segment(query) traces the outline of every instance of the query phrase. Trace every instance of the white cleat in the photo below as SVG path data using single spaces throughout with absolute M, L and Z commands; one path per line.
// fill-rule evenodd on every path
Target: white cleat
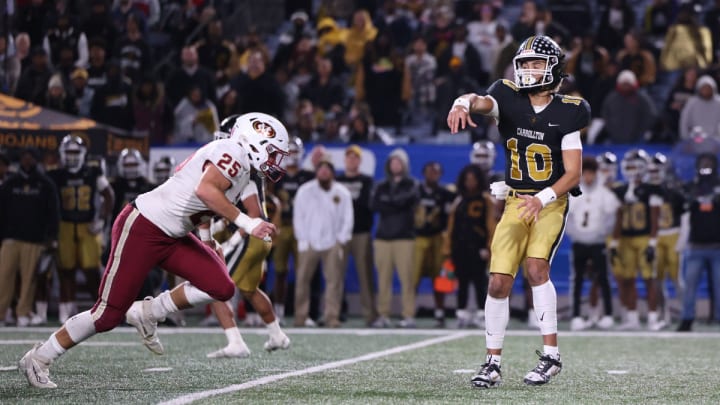
M 246 358 L 250 356 L 251 352 L 248 347 L 244 344 L 231 344 L 217 351 L 207 354 L 207 358 Z
M 528 385 L 543 385 L 549 382 L 554 377 L 560 373 L 562 369 L 562 365 L 559 354 L 557 358 L 555 358 L 549 355 L 536 351 L 537 355 L 540 357 L 538 365 L 524 377 L 524 383 Z
M 570 326 L 570 330 L 573 331 L 582 331 L 587 329 L 591 326 L 590 322 L 585 321 L 582 317 L 574 317 L 571 321 Z
M 30 385 L 39 388 L 51 389 L 58 386 L 49 379 L 49 367 L 51 361 L 42 357 L 37 354 L 37 348 L 41 346 L 41 343 L 38 343 L 20 359 L 18 363 L 18 369 L 20 373 L 26 377 Z
M 601 318 L 596 324 L 597 327 L 602 330 L 608 330 L 614 327 L 614 321 L 612 316 L 606 315 Z
M 641 326 L 639 322 L 633 321 L 626 321 L 624 322 L 618 326 L 617 330 L 626 331 L 636 331 L 641 329 Z
M 157 321 L 152 315 L 152 310 L 151 308 L 153 297 L 147 297 L 143 300 L 134 302 L 126 314 L 126 319 L 127 323 L 133 326 L 137 329 L 143 340 L 143 343 L 152 353 L 160 355 L 164 354 L 164 348 L 157 335 Z
M 651 331 L 659 331 L 666 327 L 667 325 L 664 319 L 652 322 L 648 322 L 648 329 Z
M 268 341 L 264 343 L 264 349 L 269 352 L 271 352 L 280 349 L 285 350 L 289 348 L 291 343 L 290 339 L 283 333 L 281 331 L 281 334 L 277 336 L 271 336 Z

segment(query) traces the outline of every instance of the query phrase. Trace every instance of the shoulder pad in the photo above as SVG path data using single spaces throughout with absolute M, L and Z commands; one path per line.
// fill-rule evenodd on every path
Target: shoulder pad
M 503 79 L 501 80 L 503 84 L 512 89 L 512 90 L 517 92 L 518 90 L 518 88 L 514 82 L 507 79 Z

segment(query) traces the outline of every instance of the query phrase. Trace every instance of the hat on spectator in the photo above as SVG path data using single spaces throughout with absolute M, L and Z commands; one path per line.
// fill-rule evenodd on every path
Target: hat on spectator
M 83 78 L 83 79 L 87 80 L 89 76 L 87 70 L 83 68 L 77 68 L 70 74 L 70 79 L 73 80 L 77 78 Z
M 620 84 L 629 84 L 633 86 L 637 86 L 638 84 L 636 74 L 629 70 L 624 70 L 619 73 L 616 83 L 619 85 Z
M 293 21 L 297 19 L 300 19 L 306 22 L 309 20 L 308 14 L 305 11 L 299 10 L 293 13 L 290 18 L 290 21 Z
M 64 88 L 61 76 L 58 74 L 54 74 L 50 79 L 48 83 L 48 89 L 50 89 L 54 87 L 57 87 Z
M 334 173 L 335 169 L 334 165 L 332 161 L 332 156 L 328 153 L 326 153 L 322 155 L 322 156 L 315 167 L 315 170 L 317 170 L 323 166 L 323 165 L 327 165 L 330 170 Z
M 348 153 L 353 153 L 360 157 L 362 156 L 362 151 L 361 147 L 355 144 L 351 144 L 353 145 L 348 146 L 345 151 L 345 155 L 350 154 Z

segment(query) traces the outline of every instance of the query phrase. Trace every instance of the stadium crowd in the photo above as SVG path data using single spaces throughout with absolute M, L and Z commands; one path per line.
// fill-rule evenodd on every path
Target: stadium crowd
M 294 319 L 295 326 L 340 326 L 343 288 L 337 283 L 352 256 L 359 274 L 362 314 L 368 326 L 392 326 L 392 277 L 395 270 L 401 283 L 401 327 L 415 327 L 417 285 L 422 276 L 434 279 L 436 325 L 445 326 L 445 297 L 457 289 L 457 326 L 482 325 L 489 243 L 501 207 L 486 191 L 497 176 L 490 172 L 496 147 L 489 141 L 474 143 L 469 167 L 460 172 L 454 188 L 438 184 L 442 167 L 438 162 L 424 162 L 423 179 L 412 179 L 407 172 L 412 159 L 399 148 L 382 165 L 387 177 L 376 184 L 356 171 L 363 152 L 357 144 L 346 149 L 345 173 L 337 173 L 318 148 L 314 173 L 300 169 L 304 142 L 386 142 L 409 134 L 413 140 L 431 139 L 445 129 L 445 115 L 458 95 L 479 90 L 502 78 L 513 80 L 512 61 L 521 39 L 538 33 L 550 36 L 566 50 L 568 75 L 560 92 L 583 96 L 592 105 L 593 121 L 583 136 L 586 143 L 636 144 L 720 137 L 720 98 L 717 94 L 720 22 L 720 4 L 697 1 L 452 1 L 399 0 L 343 2 L 286 2 L 288 20 L 275 32 L 263 32 L 249 25 L 236 38 L 225 35 L 227 3 L 219 1 L 102 0 L 76 1 L 15 0 L 7 20 L 10 31 L 0 36 L 0 91 L 60 111 L 89 118 L 150 139 L 152 145 L 201 144 L 211 141 L 223 118 L 256 110 L 280 117 L 293 135 L 296 159 L 289 159 L 286 178 L 267 190 L 279 205 L 281 233 L 274 243 L 273 268 L 280 275 L 272 289 L 279 318 L 285 316 L 285 304 L 304 311 Z M 606 154 L 586 160 L 583 184 L 586 197 L 601 188 L 616 206 L 612 228 L 595 201 L 580 202 L 568 221 L 568 233 L 573 242 L 575 287 L 571 329 L 610 328 L 620 314 L 623 329 L 640 328 L 635 283 L 638 273 L 647 285 L 648 328 L 659 331 L 671 321 L 664 277 L 670 277 L 683 304 L 679 330 L 690 330 L 695 316 L 695 291 L 706 262 L 713 268 L 710 291 L 720 295 L 719 241 L 713 233 L 720 215 L 716 156 L 698 155 L 695 180 L 681 187 L 670 174 L 672 165 L 663 155 L 649 156 L 638 148 L 619 158 Z M 91 296 L 96 293 L 102 259 L 99 242 L 122 205 L 150 187 L 142 156 L 130 149 L 119 157 L 116 178 L 108 180 L 102 163 L 85 157 L 81 141 L 70 140 L 61 147 L 59 171 L 87 170 L 88 175 L 82 184 L 64 184 L 65 178 L 45 166 L 42 171 L 33 150 L 24 152 L 11 174 L 9 158 L 0 157 L 0 235 L 3 255 L 0 276 L 8 278 L 0 292 L 0 319 L 22 325 L 47 323 L 47 276 L 35 273 L 46 252 L 83 239 L 99 246 L 90 257 L 60 258 L 58 266 L 72 271 L 72 277 L 60 276 L 60 322 L 75 313 L 75 268 L 80 269 Z M 296 193 L 315 176 L 344 185 L 353 198 L 353 231 L 328 244 L 321 234 L 299 235 L 302 221 L 293 214 Z M 30 232 L 13 225 L 18 207 L 49 217 Z M 580 293 L 585 273 L 595 280 L 587 319 L 581 315 Z M 298 252 L 292 263 L 303 263 L 302 282 L 286 294 L 290 256 Z M 499 140 L 489 119 L 472 131 L 473 139 Z M 607 268 L 614 274 L 623 311 L 612 311 Z M 325 317 L 319 317 L 316 290 L 322 284 L 308 279 L 325 277 Z M 93 215 L 72 218 L 66 215 L 69 206 L 76 211 L 89 204 Z M 476 289 L 476 313 L 468 311 L 468 286 Z M 165 159 L 155 168 L 168 175 L 176 163 Z M 599 289 L 606 303 L 598 310 Z M 614 184 L 619 171 L 626 183 Z M 688 253 L 681 267 L 678 252 Z M 5 313 L 16 299 L 15 313 Z M 55 205 L 44 195 L 56 195 Z

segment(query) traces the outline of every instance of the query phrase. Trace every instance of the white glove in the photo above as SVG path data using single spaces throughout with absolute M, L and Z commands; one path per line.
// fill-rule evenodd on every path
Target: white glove
M 506 185 L 505 181 L 499 181 L 491 183 L 490 188 L 491 193 L 496 199 L 501 200 L 505 200 L 510 190 L 510 187 Z
M 92 235 L 96 235 L 101 233 L 104 229 L 105 225 L 105 221 L 101 219 L 97 219 L 88 225 L 88 230 Z

